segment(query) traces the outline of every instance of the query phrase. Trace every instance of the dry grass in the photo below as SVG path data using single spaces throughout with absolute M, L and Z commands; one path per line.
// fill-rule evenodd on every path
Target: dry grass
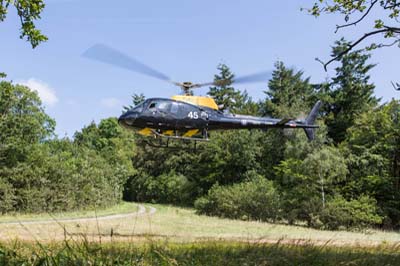
M 400 232 L 387 232 L 372 230 L 365 232 L 323 231 L 301 227 L 255 222 L 239 221 L 196 215 L 193 209 L 188 209 L 162 205 L 151 205 L 145 204 L 147 210 L 152 206 L 157 209 L 156 213 L 116 219 L 82 222 L 66 222 L 39 224 L 17 224 L 9 225 L 0 223 L 0 240 L 12 240 L 16 238 L 30 241 L 35 240 L 49 242 L 53 240 L 61 240 L 84 235 L 91 240 L 106 241 L 123 241 L 144 242 L 157 239 L 175 242 L 188 242 L 212 240 L 244 241 L 258 243 L 286 242 L 295 243 L 307 243 L 312 242 L 318 244 L 367 246 L 384 244 L 393 245 L 400 243 Z

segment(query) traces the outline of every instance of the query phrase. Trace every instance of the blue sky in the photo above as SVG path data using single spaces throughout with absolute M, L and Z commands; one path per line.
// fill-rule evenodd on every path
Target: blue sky
M 105 43 L 165 73 L 173 79 L 179 81 L 203 82 L 212 80 L 218 64 L 223 61 L 239 76 L 272 69 L 275 61 L 281 60 L 287 65 L 303 71 L 314 82 L 322 81 L 331 75 L 333 67 L 326 73 L 315 58 L 328 59 L 333 42 L 343 36 L 352 40 L 369 28 L 373 21 L 367 21 L 362 25 L 334 34 L 335 25 L 342 22 L 339 16 L 325 16 L 315 19 L 299 9 L 311 5 L 313 1 L 284 0 L 280 1 L 250 0 L 188 1 L 180 0 L 158 1 L 153 0 L 143 1 L 121 0 L 117 1 L 87 0 L 49 0 L 38 26 L 49 37 L 49 41 L 32 50 L 28 43 L 19 39 L 18 19 L 14 12 L 10 12 L 8 19 L 0 25 L 1 46 L 0 53 L 0 70 L 8 73 L 8 79 L 35 87 L 40 91 L 48 113 L 57 120 L 56 132 L 60 137 L 69 136 L 92 121 L 121 114 L 122 105 L 129 105 L 132 93 L 143 93 L 148 97 L 158 96 L 168 97 L 179 92 L 179 88 L 145 76 L 85 59 L 81 55 L 86 49 L 96 43 Z M 371 80 L 376 83 L 376 95 L 387 101 L 400 96 L 390 85 L 391 80 L 400 81 L 398 67 L 400 60 L 400 50 L 394 47 L 375 51 L 370 62 L 379 63 L 371 73 Z M 266 83 L 236 86 L 247 91 L 256 99 L 263 98 L 263 91 L 267 89 Z M 196 93 L 205 95 L 208 88 L 201 88 Z

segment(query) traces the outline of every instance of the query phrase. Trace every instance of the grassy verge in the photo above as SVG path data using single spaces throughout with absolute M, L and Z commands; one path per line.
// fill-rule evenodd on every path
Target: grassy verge
M 52 219 L 75 218 L 82 218 L 106 216 L 110 215 L 127 213 L 136 212 L 137 210 L 137 204 L 128 202 L 121 202 L 121 203 L 111 207 L 103 209 L 92 209 L 76 211 L 69 212 L 51 213 L 52 214 L 46 213 L 38 213 L 32 214 L 28 213 L 26 214 L 16 213 L 12 213 L 4 215 L 0 215 L 0 223 L 12 222 L 21 221 L 36 221 Z
M 112 243 L 102 244 L 83 241 L 75 242 L 66 241 L 62 243 L 37 245 L 15 242 L 11 244 L 0 244 L 0 265 L 310 265 L 400 265 L 400 248 L 396 246 L 384 246 L 365 248 L 336 247 L 307 245 L 263 244 L 245 243 L 233 243 L 210 241 L 185 244 L 150 242 L 146 244 L 120 243 Z

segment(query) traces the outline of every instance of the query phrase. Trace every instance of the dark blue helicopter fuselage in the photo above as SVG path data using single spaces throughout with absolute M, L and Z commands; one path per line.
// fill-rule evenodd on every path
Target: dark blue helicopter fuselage
M 123 126 L 127 128 L 136 130 L 140 133 L 147 133 L 144 135 L 152 135 L 152 131 L 160 133 L 168 132 L 168 134 L 181 135 L 185 136 L 186 132 L 191 131 L 190 137 L 196 134 L 204 134 L 205 131 L 214 130 L 239 129 L 246 129 L 289 128 L 298 128 L 311 129 L 319 127 L 313 124 L 321 102 L 317 103 L 310 115 L 313 119 L 304 120 L 282 119 L 277 119 L 265 117 L 246 116 L 227 113 L 207 107 L 199 106 L 185 102 L 162 98 L 150 98 L 126 112 L 119 118 L 119 123 Z

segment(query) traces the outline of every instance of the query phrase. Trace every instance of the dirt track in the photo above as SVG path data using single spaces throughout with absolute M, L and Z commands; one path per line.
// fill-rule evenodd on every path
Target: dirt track
M 93 217 L 78 218 L 56 218 L 45 220 L 21 220 L 10 222 L 0 222 L 0 224 L 9 225 L 17 225 L 24 224 L 22 225 L 35 224 L 39 224 L 58 223 L 63 222 L 61 223 L 74 222 L 84 222 L 99 221 L 116 219 L 133 217 L 137 216 L 150 215 L 154 214 L 157 210 L 153 207 L 148 207 L 150 211 L 146 212 L 146 208 L 142 205 L 138 205 L 138 212 L 119 214 L 109 215 Z

